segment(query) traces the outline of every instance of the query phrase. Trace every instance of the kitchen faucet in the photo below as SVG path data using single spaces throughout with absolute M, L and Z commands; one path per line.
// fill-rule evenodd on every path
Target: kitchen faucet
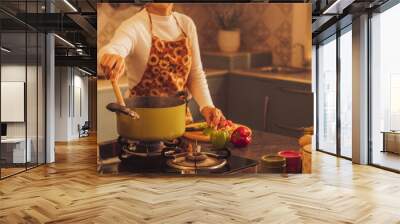
M 306 61 L 305 52 L 306 54 L 305 50 L 305 46 L 303 44 L 299 43 L 296 43 L 292 45 L 292 50 L 298 47 L 300 48 L 300 54 L 301 56 L 300 61 L 301 59 L 300 63 L 299 63 L 295 63 L 293 64 L 297 64 L 293 66 L 298 67 L 299 65 L 300 64 L 301 67 L 306 67 L 308 63 Z M 296 55 L 294 51 L 292 51 L 292 58 L 294 54 L 295 55 Z

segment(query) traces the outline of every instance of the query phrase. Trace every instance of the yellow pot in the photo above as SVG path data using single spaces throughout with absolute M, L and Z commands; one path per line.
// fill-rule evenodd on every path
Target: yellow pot
M 139 118 L 134 118 L 124 113 L 117 112 L 117 132 L 122 137 L 134 140 L 147 141 L 158 141 L 171 140 L 180 137 L 184 134 L 185 130 L 186 101 L 178 97 L 160 97 L 146 96 L 144 97 L 133 97 L 125 100 L 127 107 L 136 112 L 139 116 Z

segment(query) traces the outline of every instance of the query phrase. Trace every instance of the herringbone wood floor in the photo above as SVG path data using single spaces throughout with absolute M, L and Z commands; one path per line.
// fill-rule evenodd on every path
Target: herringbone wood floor
M 240 176 L 230 177 L 166 177 L 98 176 L 96 172 L 96 144 L 94 138 L 88 138 L 83 141 L 57 145 L 57 163 L 43 166 L 19 175 L 0 181 L 0 223 L 175 223 L 326 223 L 400 223 L 400 175 L 366 166 L 353 165 L 348 161 L 320 153 L 314 153 L 314 173 L 310 175 L 294 175 L 287 178 L 274 175 Z

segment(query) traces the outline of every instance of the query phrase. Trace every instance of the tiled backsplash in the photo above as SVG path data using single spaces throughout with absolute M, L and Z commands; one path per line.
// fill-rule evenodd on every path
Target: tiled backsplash
M 199 37 L 199 43 L 203 51 L 218 51 L 217 38 L 217 33 L 219 28 L 215 14 L 213 10 L 220 12 L 220 9 L 229 7 L 233 9 L 238 8 L 243 8 L 243 12 L 239 21 L 239 25 L 241 32 L 241 51 L 261 52 L 270 51 L 273 53 L 273 59 L 275 64 L 289 64 L 291 59 L 292 27 L 292 14 L 293 4 L 202 4 L 181 4 L 176 6 L 176 10 L 184 13 L 192 18 L 196 24 Z

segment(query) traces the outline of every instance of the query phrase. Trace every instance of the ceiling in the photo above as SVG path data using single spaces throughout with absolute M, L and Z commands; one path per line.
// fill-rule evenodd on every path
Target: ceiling
M 313 8 L 312 26 L 313 36 L 313 43 L 317 43 L 325 38 L 330 36 L 335 33 L 337 29 L 341 29 L 348 25 L 352 23 L 352 18 L 357 16 L 370 10 L 374 10 L 376 8 L 389 1 L 390 0 L 312 0 Z
M 84 66 L 94 71 L 96 70 L 96 50 L 97 40 L 96 36 L 97 18 L 96 6 L 97 2 L 104 2 L 115 3 L 128 2 L 124 0 L 48 0 L 47 7 L 44 0 L 0 0 L 0 24 L 3 32 L 2 39 L 2 45 L 13 50 L 9 55 L 26 55 L 25 46 L 25 30 L 28 28 L 33 31 L 46 32 L 53 32 L 74 45 L 74 47 L 59 38 L 55 38 L 56 50 L 56 63 L 59 65 L 69 65 Z M 262 2 L 310 2 L 313 6 L 313 38 L 314 42 L 325 35 L 330 35 L 330 31 L 334 33 L 339 20 L 344 21 L 343 18 L 356 15 L 367 10 L 379 6 L 388 0 L 294 0 L 290 1 L 272 0 Z M 31 40 L 34 36 L 28 35 L 27 41 L 28 45 L 27 51 L 29 55 L 36 51 L 35 41 Z M 351 17 L 347 18 L 351 23 Z
M 44 0 L 0 0 L 0 21 L 2 33 L 2 45 L 12 50 L 6 56 L 14 61 L 24 59 L 27 54 L 29 59 L 35 55 L 37 50 L 36 37 L 36 33 L 51 32 L 59 35 L 55 39 L 55 43 L 56 65 L 65 65 L 82 67 L 92 71 L 96 71 L 96 28 L 97 24 L 96 11 L 96 0 L 48 0 L 46 5 Z M 35 34 L 25 34 L 26 30 L 34 32 Z

